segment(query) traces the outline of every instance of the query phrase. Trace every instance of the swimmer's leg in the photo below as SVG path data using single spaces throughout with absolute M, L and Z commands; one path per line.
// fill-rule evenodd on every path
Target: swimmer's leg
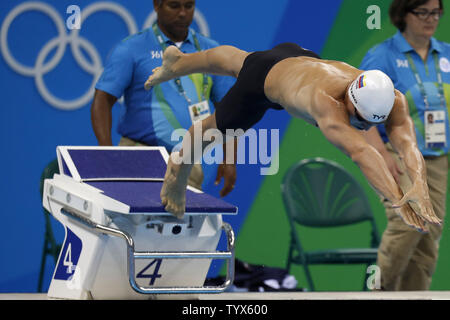
M 183 138 L 182 147 L 180 152 L 173 152 L 170 156 L 160 195 L 163 206 L 165 206 L 166 211 L 170 212 L 179 218 L 184 217 L 185 207 L 186 191 L 188 180 L 193 164 L 198 161 L 203 154 L 204 149 L 208 146 L 212 146 L 220 141 L 211 142 L 202 140 L 203 132 L 209 129 L 217 129 L 215 113 L 206 118 L 193 124 Z
M 232 46 L 220 46 L 210 49 L 190 54 L 184 54 L 175 46 L 170 46 L 164 51 L 163 58 L 163 62 L 162 66 L 154 69 L 152 74 L 145 83 L 145 89 L 148 90 L 153 86 L 165 81 L 178 77 L 194 73 L 205 73 L 230 76 L 237 77 L 242 67 L 244 61 L 249 53 Z

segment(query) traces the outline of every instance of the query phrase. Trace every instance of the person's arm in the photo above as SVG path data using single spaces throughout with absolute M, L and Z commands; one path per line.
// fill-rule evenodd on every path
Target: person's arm
M 401 199 L 403 195 L 401 190 L 398 186 L 388 168 L 381 154 L 372 146 L 367 143 L 362 134 L 348 124 L 338 121 L 334 121 L 330 119 L 329 123 L 323 120 L 318 122 L 320 128 L 327 139 L 347 155 L 358 165 L 372 187 L 380 194 L 392 202 L 397 202 Z
M 219 164 L 217 169 L 217 173 L 215 181 L 215 185 L 219 185 L 222 178 L 224 179 L 224 184 L 220 192 L 220 196 L 223 197 L 230 193 L 234 188 L 236 180 L 237 174 L 236 168 L 238 140 L 236 136 L 234 139 L 230 139 L 225 143 L 223 145 L 223 151 L 224 159 L 223 163 Z M 223 98 L 235 83 L 235 78 L 229 76 L 211 75 L 212 81 L 212 85 L 210 93 L 210 99 L 215 104 L 223 99 Z M 211 42 L 209 49 L 220 46 L 215 40 L 209 39 Z
M 220 192 L 220 196 L 224 197 L 234 189 L 236 178 L 236 172 L 237 150 L 237 138 L 232 138 L 234 139 L 229 139 L 229 141 L 223 144 L 224 162 L 218 165 L 217 174 L 215 182 L 215 186 L 219 184 L 221 179 L 224 178 L 224 186 Z
M 112 108 L 118 98 L 105 92 L 97 89 L 95 93 L 93 102 L 91 106 L 91 121 L 93 129 L 98 141 L 99 146 L 111 146 L 112 144 L 111 134 L 112 120 Z
M 385 161 L 387 165 L 389 170 L 393 176 L 397 184 L 399 180 L 399 176 L 403 174 L 403 172 L 398 166 L 394 159 L 387 149 L 376 127 L 372 127 L 367 131 L 364 134 L 366 141 L 371 145 L 381 154 Z
M 111 110 L 117 99 L 121 97 L 132 81 L 135 67 L 133 52 L 130 48 L 127 41 L 122 41 L 113 49 L 106 62 L 104 70 L 97 83 L 93 102 L 91 106 L 91 121 L 93 129 L 98 141 L 99 145 L 104 146 L 112 146 L 112 141 L 111 137 L 112 117 Z
M 418 148 L 413 121 L 409 115 L 408 104 L 406 98 L 403 94 L 396 90 L 396 99 L 390 116 L 386 124 L 386 128 L 389 139 L 392 145 L 399 155 L 405 164 L 406 170 L 413 184 L 411 189 L 407 192 L 401 200 L 393 204 L 393 206 L 401 206 L 408 202 L 414 203 L 417 206 L 416 213 L 429 222 L 440 224 L 441 220 L 435 215 L 431 202 L 428 189 L 425 162 L 423 156 Z
M 371 186 L 381 195 L 392 203 L 398 203 L 402 198 L 403 194 L 389 170 L 381 154 L 372 146 L 367 143 L 362 135 L 355 129 L 344 123 L 330 123 L 327 125 L 321 124 L 320 126 L 324 134 L 328 139 L 332 143 L 340 149 L 352 159 L 359 167 Z M 399 207 L 395 207 L 396 212 L 401 216 L 405 223 L 420 230 L 427 231 L 424 220 L 414 212 L 410 206 L 407 204 Z
M 346 106 L 329 97 L 319 102 L 329 107 L 323 108 L 323 112 L 316 112 L 315 117 L 320 129 L 328 140 L 352 159 L 359 167 L 369 183 L 374 189 L 378 193 L 391 202 L 396 203 L 402 199 L 403 195 L 402 191 L 395 181 L 380 153 L 372 146 L 368 144 L 363 135 L 354 128 L 350 126 L 348 116 L 341 111 Z M 405 223 L 417 229 L 426 231 L 427 229 L 422 218 L 415 213 L 409 205 L 405 205 L 395 209 L 397 213 L 401 216 Z

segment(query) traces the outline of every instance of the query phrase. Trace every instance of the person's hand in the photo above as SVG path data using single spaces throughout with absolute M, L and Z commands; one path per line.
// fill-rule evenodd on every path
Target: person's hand
M 427 186 L 426 184 L 415 181 L 412 187 L 402 198 L 402 199 L 392 204 L 392 208 L 398 208 L 406 206 L 407 204 L 411 204 L 413 209 L 417 215 L 427 222 L 435 224 L 440 224 L 443 222 L 435 215 L 433 207 L 427 190 Z
M 219 164 L 217 172 L 216 180 L 215 181 L 215 185 L 219 184 L 221 179 L 224 178 L 224 185 L 221 191 L 220 192 L 220 196 L 223 197 L 225 196 L 233 190 L 235 185 L 236 177 L 236 165 L 234 164 L 227 164 L 221 163 L 223 164 Z
M 394 208 L 395 211 L 402 219 L 407 225 L 416 229 L 420 232 L 427 232 L 429 231 L 424 220 L 418 215 L 416 213 L 408 203 L 407 203 L 402 206 L 397 208 Z

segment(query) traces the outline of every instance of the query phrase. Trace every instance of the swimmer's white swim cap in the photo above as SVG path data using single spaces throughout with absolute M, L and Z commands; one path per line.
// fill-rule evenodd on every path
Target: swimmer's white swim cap
M 353 81 L 348 90 L 348 94 L 351 101 L 361 116 L 369 122 L 376 123 L 380 123 L 386 121 L 390 113 L 394 103 L 395 97 L 394 86 L 390 78 L 384 73 L 378 70 L 370 70 L 362 73 Z

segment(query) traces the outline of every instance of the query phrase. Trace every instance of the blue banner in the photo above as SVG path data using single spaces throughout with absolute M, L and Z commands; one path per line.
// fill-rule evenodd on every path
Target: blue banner
M 46 0 L 36 1 L 2 0 L 0 4 L 0 69 L 2 106 L 0 110 L 0 126 L 3 150 L 1 160 L 4 176 L 0 191 L 2 202 L 2 222 L 0 228 L 0 292 L 32 292 L 36 291 L 44 239 L 45 223 L 39 186 L 41 174 L 45 166 L 56 157 L 56 145 L 98 145 L 91 126 L 90 111 L 95 84 L 114 45 L 127 36 L 151 25 L 156 18 L 151 1 L 133 0 L 100 1 L 84 0 Z M 223 1 L 197 0 L 193 27 L 199 32 L 212 38 L 222 44 L 232 45 L 248 51 L 265 50 L 280 42 L 289 41 L 295 42 L 319 53 L 341 2 L 329 0 L 321 23 L 314 23 L 314 33 L 309 28 L 316 11 L 323 9 L 324 5 L 292 0 L 257 0 L 251 1 L 233 0 Z M 239 216 L 231 218 L 230 222 L 237 233 L 242 224 L 262 181 L 259 165 L 243 165 L 238 167 L 238 180 L 236 188 L 225 200 L 239 207 Z M 256 128 L 276 128 L 280 130 L 280 140 L 290 118 L 285 112 L 269 111 Z M 216 173 L 209 169 L 204 190 L 218 197 L 220 187 L 212 185 Z M 118 106 L 113 108 L 113 143 L 120 141 L 115 129 L 122 108 L 120 100 Z M 61 242 L 63 238 L 63 228 L 52 219 L 56 236 Z M 49 258 L 46 274 L 51 274 L 51 262 Z

